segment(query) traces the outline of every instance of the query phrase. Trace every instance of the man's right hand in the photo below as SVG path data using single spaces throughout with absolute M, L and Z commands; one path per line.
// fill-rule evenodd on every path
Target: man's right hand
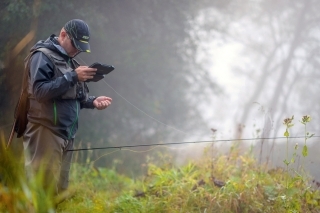
M 76 74 L 77 72 L 78 80 L 82 82 L 83 82 L 89 79 L 92 79 L 93 77 L 96 73 L 97 69 L 95 68 L 90 68 L 87 66 L 79 66 L 79 67 L 75 69 Z

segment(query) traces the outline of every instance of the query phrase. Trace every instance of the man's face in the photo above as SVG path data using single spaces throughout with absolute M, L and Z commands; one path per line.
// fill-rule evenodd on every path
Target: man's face
M 60 44 L 65 50 L 70 57 L 74 57 L 75 55 L 79 53 L 79 50 L 75 47 L 73 43 L 72 38 L 66 31 L 62 31 L 60 35 L 61 36 L 61 40 Z

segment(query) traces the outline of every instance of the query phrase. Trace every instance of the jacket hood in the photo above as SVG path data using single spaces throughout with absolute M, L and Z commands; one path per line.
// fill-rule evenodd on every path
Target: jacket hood
M 30 52 L 34 51 L 36 49 L 42 48 L 46 48 L 52 50 L 56 52 L 58 52 L 65 56 L 69 57 L 65 50 L 61 47 L 58 41 L 56 36 L 53 33 L 50 37 L 45 40 L 41 40 L 36 43 L 31 49 Z

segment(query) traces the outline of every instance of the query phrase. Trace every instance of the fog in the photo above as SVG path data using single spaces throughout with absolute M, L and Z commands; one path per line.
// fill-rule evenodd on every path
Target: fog
M 251 11 L 251 14 L 231 22 L 227 30 L 222 32 L 215 29 L 211 31 L 201 41 L 205 53 L 199 52 L 199 63 L 206 64 L 213 80 L 222 88 L 223 94 L 212 98 L 210 108 L 205 105 L 200 106 L 209 124 L 217 130 L 215 139 L 243 139 L 258 138 L 250 143 L 244 141 L 243 144 L 256 146 L 257 158 L 268 163 L 273 166 L 283 166 L 286 140 L 284 138 L 285 127 L 283 120 L 294 115 L 294 127 L 290 129 L 290 136 L 302 138 L 289 140 L 289 150 L 292 155 L 294 145 L 299 142 L 299 149 L 298 154 L 300 159 L 305 134 L 315 134 L 314 138 L 308 140 L 309 150 L 308 162 L 305 166 L 309 168 L 311 174 L 319 178 L 319 173 L 316 169 L 318 154 L 316 149 L 318 140 L 316 136 L 319 131 L 318 95 L 315 93 L 318 89 L 318 56 L 320 31 L 318 22 L 319 18 L 313 9 L 315 5 L 315 1 L 307 1 L 297 5 L 288 2 L 282 13 L 278 13 L 282 5 L 270 5 L 269 11 L 265 8 L 255 11 Z M 199 16 L 199 23 L 205 25 L 214 21 L 221 11 L 216 9 L 202 11 Z M 305 126 L 301 123 L 303 115 L 310 115 L 313 120 Z M 259 138 L 278 138 L 265 140 Z
M 92 54 L 83 53 L 75 58 L 84 66 L 97 61 L 115 66 L 115 70 L 98 83 L 89 83 L 90 93 L 94 95 L 105 95 L 113 98 L 113 104 L 106 110 L 81 110 L 76 147 L 100 147 L 183 142 L 200 142 L 193 145 L 183 145 L 168 147 L 176 156 L 177 163 L 181 163 L 202 154 L 203 148 L 209 144 L 200 141 L 215 141 L 215 145 L 222 153 L 227 151 L 235 141 L 239 142 L 239 148 L 246 152 L 253 146 L 258 162 L 268 163 L 269 167 L 284 166 L 286 147 L 284 119 L 294 115 L 294 126 L 289 129 L 290 136 L 299 138 L 289 139 L 289 152 L 293 153 L 294 144 L 299 143 L 299 159 L 307 132 L 314 137 L 307 140 L 309 154 L 306 158 L 306 166 L 316 179 L 320 179 L 320 173 L 314 169 L 320 160 L 317 156 L 317 138 L 319 130 L 319 87 L 317 83 L 319 60 L 319 2 L 315 0 L 279 1 L 258 0 L 252 1 L 202 1 L 192 2 L 182 0 L 162 2 L 158 1 L 124 2 L 113 1 L 103 2 L 96 1 L 85 8 L 78 8 L 77 3 L 72 1 L 67 7 L 57 7 L 64 4 L 58 0 L 55 8 L 48 2 L 34 3 L 32 7 L 27 4 L 6 2 L 1 5 L 1 43 L 5 51 L 0 55 L 1 69 L 1 118 L 2 130 L 7 137 L 12 122 L 14 106 L 19 96 L 23 59 L 27 54 L 29 48 L 39 39 L 45 39 L 52 33 L 58 34 L 65 22 L 72 18 L 80 18 L 88 22 L 92 33 L 90 41 Z M 139 165 L 149 157 L 155 155 L 155 152 L 134 153 L 121 151 L 98 160 L 100 166 L 111 166 L 117 164 L 118 171 L 131 170 L 140 172 Z M 311 115 L 311 121 L 306 126 L 300 123 L 303 115 Z M 13 56 L 12 52 L 23 40 L 25 45 Z M 26 42 L 23 38 L 33 30 L 37 33 Z M 106 152 L 93 152 L 93 158 L 97 159 Z M 80 158 L 86 158 L 85 152 Z M 50 15 L 50 19 L 44 18 Z

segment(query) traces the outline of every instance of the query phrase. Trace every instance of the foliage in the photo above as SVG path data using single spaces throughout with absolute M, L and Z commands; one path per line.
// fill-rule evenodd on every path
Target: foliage
M 308 183 L 289 176 L 290 189 L 287 193 L 286 181 L 288 174 L 282 168 L 277 168 L 266 171 L 261 171 L 261 166 L 257 165 L 253 156 L 249 153 L 240 156 L 236 147 L 229 154 L 212 157 L 207 151 L 199 161 L 192 161 L 181 167 L 175 167 L 166 154 L 163 159 L 169 159 L 157 166 L 154 162 L 148 162 L 148 173 L 138 180 L 133 181 L 123 176 L 116 174 L 111 170 L 96 168 L 91 165 L 86 168 L 80 165 L 75 165 L 73 169 L 73 187 L 77 187 L 77 192 L 69 199 L 59 205 L 58 212 L 106 212 L 214 212 L 316 212 L 320 210 L 320 194 L 318 190 L 314 190 Z
M 43 212 L 54 213 L 54 200 L 50 194 L 45 192 L 39 185 L 39 184 L 44 176 L 40 173 L 36 175 L 32 180 L 28 181 L 27 180 L 24 174 L 23 164 L 20 158 L 16 156 L 12 150 L 5 148 L 4 139 L 3 134 L 0 140 L 0 212 L 7 213 Z

